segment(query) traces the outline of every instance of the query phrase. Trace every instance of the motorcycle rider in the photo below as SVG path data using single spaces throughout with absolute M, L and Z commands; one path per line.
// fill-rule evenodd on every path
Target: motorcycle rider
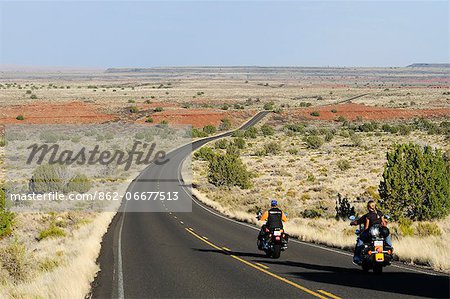
M 362 231 L 357 239 L 357 243 L 356 243 L 354 252 L 353 261 L 354 263 L 359 265 L 361 262 L 360 255 L 362 250 L 364 246 L 364 242 L 370 239 L 369 230 L 373 225 L 380 225 L 385 228 L 388 233 L 387 226 L 387 222 L 385 218 L 381 212 L 377 210 L 376 205 L 374 200 L 369 200 L 367 204 L 368 213 L 364 215 L 358 219 L 351 222 L 350 225 L 359 225 L 364 224 L 364 230 Z M 385 238 L 387 244 L 392 247 L 391 238 L 389 233 Z
M 272 199 L 270 203 L 271 208 L 262 214 L 258 213 L 258 220 L 263 221 L 267 221 L 262 227 L 258 236 L 258 245 L 259 249 L 262 249 L 263 244 L 262 240 L 265 239 L 270 231 L 276 228 L 283 228 L 283 222 L 287 221 L 286 214 L 282 210 L 278 208 L 278 203 L 276 200 Z M 286 242 L 284 246 L 286 247 L 287 239 L 287 233 L 286 236 Z

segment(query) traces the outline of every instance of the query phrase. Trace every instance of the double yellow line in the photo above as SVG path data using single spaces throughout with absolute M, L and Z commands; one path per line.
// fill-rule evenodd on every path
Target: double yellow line
M 239 257 L 235 255 L 231 254 L 230 250 L 226 250 L 201 237 L 201 236 L 194 232 L 192 228 L 185 228 L 187 232 L 188 232 L 200 240 L 212 247 L 228 255 L 234 259 L 244 264 L 264 273 L 270 276 L 286 283 L 309 294 L 318 298 L 325 299 L 333 298 L 334 299 L 341 299 L 340 297 L 324 291 L 322 290 L 318 290 L 325 295 L 316 292 L 311 290 L 294 282 L 287 279 L 269 271 L 260 266 L 258 266 Z M 324 295 L 329 296 L 329 297 L 325 297 Z

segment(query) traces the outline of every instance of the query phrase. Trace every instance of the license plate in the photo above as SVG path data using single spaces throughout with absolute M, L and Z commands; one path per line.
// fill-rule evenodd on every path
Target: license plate
M 384 254 L 382 253 L 376 253 L 375 258 L 376 261 L 379 262 L 383 262 L 384 260 Z
M 274 235 L 276 236 L 280 236 L 281 234 L 281 232 L 279 231 L 274 231 Z
M 383 247 L 383 241 L 374 241 L 374 246 L 375 248 L 379 247 Z

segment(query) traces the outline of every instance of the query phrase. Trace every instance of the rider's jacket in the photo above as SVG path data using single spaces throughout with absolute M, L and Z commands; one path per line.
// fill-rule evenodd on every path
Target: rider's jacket
M 283 228 L 283 222 L 287 221 L 287 217 L 285 215 L 279 208 L 275 207 L 264 212 L 260 220 L 262 221 L 266 221 L 267 219 L 266 226 L 267 228 L 271 230 L 271 229 L 278 228 Z

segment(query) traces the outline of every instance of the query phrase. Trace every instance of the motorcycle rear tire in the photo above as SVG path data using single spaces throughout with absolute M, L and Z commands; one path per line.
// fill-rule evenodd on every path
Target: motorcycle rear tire
M 279 244 L 273 246 L 273 252 L 272 256 L 274 259 L 278 259 L 280 257 L 281 253 L 281 245 Z

